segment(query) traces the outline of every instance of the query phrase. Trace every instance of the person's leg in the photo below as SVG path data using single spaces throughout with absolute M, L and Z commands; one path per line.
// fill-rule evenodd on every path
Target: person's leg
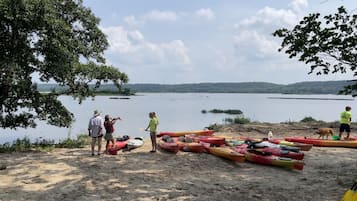
M 98 155 L 100 155 L 101 149 L 102 137 L 98 137 Z
M 97 139 L 93 137 L 92 136 L 91 147 L 91 151 L 92 155 L 94 155 L 94 151 L 96 142 Z
M 347 136 L 346 137 L 348 140 L 350 135 L 351 129 L 350 125 L 349 124 L 347 128 L 346 129 Z
M 152 150 L 150 151 L 155 151 L 156 150 L 155 147 L 156 139 L 156 135 L 154 133 L 150 132 L 150 136 L 152 145 Z
M 156 133 L 153 133 L 153 150 L 155 150 L 156 152 L 157 146 Z
M 110 140 L 106 140 L 106 144 L 105 153 L 108 154 L 108 149 Z
M 344 129 L 344 125 L 342 124 L 340 125 L 339 134 L 339 139 L 341 139 Z

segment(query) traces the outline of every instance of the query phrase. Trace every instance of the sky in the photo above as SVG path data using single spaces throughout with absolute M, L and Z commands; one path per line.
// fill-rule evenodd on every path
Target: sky
M 352 73 L 324 75 L 308 74 L 310 67 L 296 59 L 289 59 L 287 55 L 282 52 L 278 52 L 281 42 L 281 38 L 273 37 L 271 33 L 280 28 L 292 28 L 305 16 L 311 13 L 331 14 L 336 12 L 338 7 L 343 5 L 349 11 L 356 13 L 357 3 L 353 0 L 248 0 L 153 0 L 83 0 L 84 6 L 88 7 L 100 20 L 100 28 L 106 35 L 110 45 L 105 54 L 107 64 L 113 65 L 129 76 L 129 83 L 153 83 L 168 84 L 214 82 L 270 82 L 280 84 L 287 84 L 306 81 L 320 81 L 353 79 Z

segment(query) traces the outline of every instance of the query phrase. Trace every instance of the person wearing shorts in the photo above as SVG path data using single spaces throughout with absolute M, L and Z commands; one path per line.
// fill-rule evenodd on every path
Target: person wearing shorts
M 342 112 L 340 116 L 340 127 L 339 138 L 340 140 L 344 131 L 348 134 L 347 135 L 346 139 L 348 139 L 350 135 L 351 130 L 350 126 L 352 118 L 351 108 L 350 106 L 346 106 L 345 109 L 346 110 Z
M 119 117 L 115 118 L 111 118 L 109 115 L 105 115 L 104 124 L 105 129 L 106 131 L 106 135 L 105 133 L 104 138 L 106 141 L 106 146 L 105 153 L 109 154 L 108 153 L 109 142 L 110 143 L 111 141 L 113 146 L 114 144 L 114 140 L 113 135 L 114 129 L 114 125 L 116 121 L 117 120 L 121 120 L 121 118 Z
M 100 155 L 101 147 L 101 143 L 103 135 L 104 123 L 103 119 L 100 115 L 100 112 L 97 110 L 94 111 L 94 116 L 90 118 L 89 122 L 88 127 L 89 136 L 92 137 L 91 146 L 91 152 L 93 157 L 94 155 L 94 151 L 96 142 L 98 142 L 98 150 L 97 155 Z
M 156 116 L 155 112 L 151 112 L 149 113 L 150 121 L 146 129 L 145 128 L 146 132 L 148 129 L 150 132 L 150 136 L 152 144 L 152 150 L 149 152 L 156 152 L 157 145 L 156 138 L 157 128 L 158 124 L 158 120 Z

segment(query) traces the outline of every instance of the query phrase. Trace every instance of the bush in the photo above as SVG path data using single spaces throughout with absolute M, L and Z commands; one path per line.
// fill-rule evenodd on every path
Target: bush
M 214 130 L 215 132 L 219 131 L 219 126 L 216 124 L 212 124 L 207 127 L 206 128 L 210 130 Z
M 59 143 L 54 146 L 57 148 L 83 148 L 84 146 L 89 144 L 88 137 L 87 135 L 83 134 L 78 136 L 77 135 L 77 139 L 74 139 L 68 138 L 64 140 L 59 142 Z
M 249 118 L 246 118 L 244 117 L 239 116 L 235 118 L 234 121 L 235 124 L 246 124 L 251 122 Z
M 31 143 L 28 137 L 22 138 L 24 139 L 19 139 L 15 140 L 12 144 L 8 143 L 4 143 L 2 146 L 0 143 L 0 153 L 11 152 L 20 151 L 24 152 L 25 151 L 29 151 L 32 149 L 34 149 L 38 151 L 50 151 L 55 148 L 82 148 L 90 143 L 86 134 L 82 134 L 82 135 L 77 136 L 77 139 L 72 139 L 68 138 L 62 141 L 57 144 L 54 143 L 54 140 L 38 139 L 33 143 L 31 145 Z
M 234 119 L 230 118 L 226 118 L 222 120 L 226 123 L 233 123 L 234 121 Z
M 4 143 L 3 145 L 0 145 L 0 153 L 10 152 L 19 151 L 27 151 L 31 150 L 31 145 L 30 141 L 28 137 L 24 137 L 23 139 L 19 139 L 15 140 L 12 144 L 8 143 Z
M 317 122 L 317 120 L 316 120 L 310 116 L 308 117 L 303 118 L 300 122 Z

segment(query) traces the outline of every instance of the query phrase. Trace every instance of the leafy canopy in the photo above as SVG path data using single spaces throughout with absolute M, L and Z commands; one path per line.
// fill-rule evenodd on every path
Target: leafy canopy
M 340 7 L 336 14 L 331 14 L 321 18 L 319 13 L 310 14 L 302 19 L 300 23 L 291 30 L 284 28 L 276 30 L 272 35 L 283 38 L 279 51 L 285 50 L 285 53 L 289 55 L 289 59 L 297 56 L 298 60 L 310 65 L 311 69 L 310 73 L 316 73 L 317 75 L 333 73 L 344 73 L 353 72 L 355 77 L 357 74 L 356 70 L 357 64 L 357 15 L 350 15 L 344 7 Z M 357 87 L 357 83 L 346 86 L 342 93 L 356 95 Z
M 112 81 L 119 89 L 122 83 L 128 82 L 128 76 L 112 66 L 105 65 L 104 51 L 108 45 L 107 39 L 98 26 L 100 20 L 94 16 L 90 9 L 84 7 L 81 0 L 0 0 L 0 100 L 1 106 L 0 127 L 15 129 L 19 127 L 36 127 L 35 120 L 47 121 L 49 124 L 61 127 L 69 127 L 73 119 L 73 114 L 65 108 L 58 99 L 58 95 L 71 95 L 81 103 L 86 97 L 93 96 L 96 89 L 104 82 Z M 55 83 L 65 86 L 66 90 L 59 92 L 52 91 L 51 93 L 40 94 L 32 76 L 39 77 L 40 81 Z M 89 87 L 89 83 L 95 83 L 95 87 Z

